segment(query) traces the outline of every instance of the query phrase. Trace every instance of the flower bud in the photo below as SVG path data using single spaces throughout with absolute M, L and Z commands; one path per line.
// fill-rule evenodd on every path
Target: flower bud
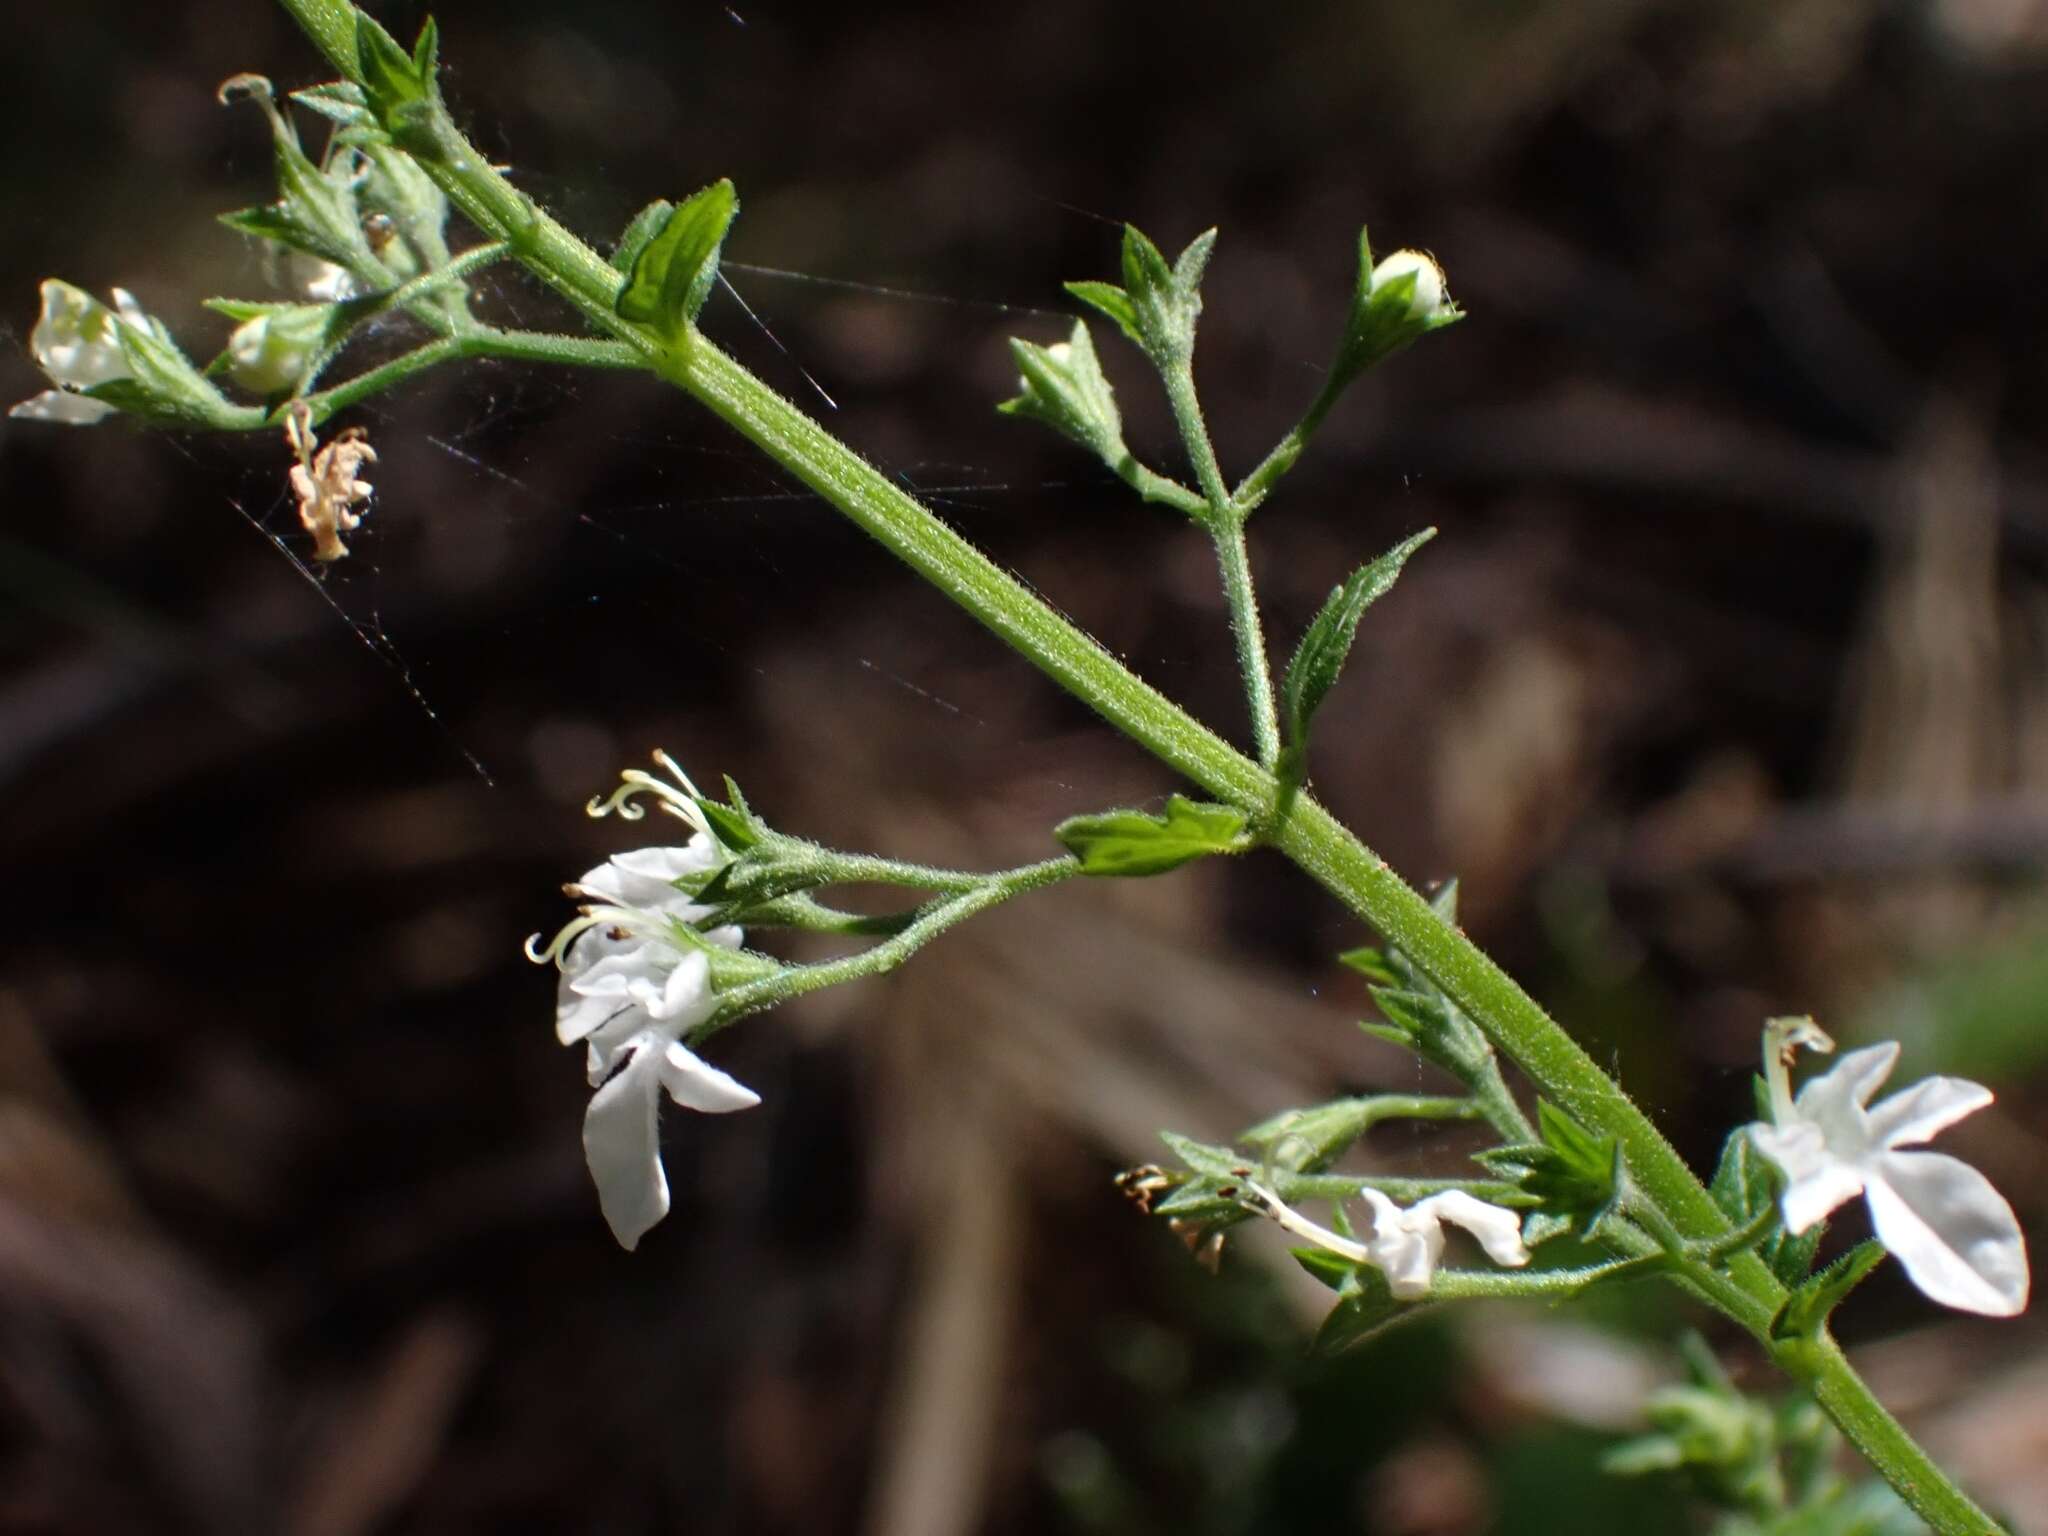
M 234 330 L 227 343 L 228 372 L 239 387 L 265 397 L 300 388 L 320 350 L 327 331 L 330 312 L 326 306 L 280 306 L 245 321 Z
M 1440 266 L 1427 253 L 1404 249 L 1389 255 L 1374 267 L 1371 276 L 1371 289 L 1377 291 L 1401 277 L 1413 274 L 1413 284 L 1406 313 L 1409 319 L 1417 321 L 1432 320 L 1443 311 L 1445 298 L 1444 275 Z

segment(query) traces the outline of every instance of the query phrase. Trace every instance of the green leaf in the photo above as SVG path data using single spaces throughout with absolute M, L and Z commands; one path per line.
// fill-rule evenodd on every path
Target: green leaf
M 358 67 L 365 90 L 380 117 L 387 119 L 395 109 L 408 103 L 426 100 L 428 93 L 427 79 L 414 55 L 407 54 L 387 30 L 361 9 L 356 10 Z M 421 41 L 426 44 L 428 33 L 423 31 Z
M 1362 946 L 1342 953 L 1337 957 L 1339 963 L 1363 975 L 1376 984 L 1391 986 L 1399 985 L 1405 978 L 1396 974 L 1391 956 L 1376 947 Z
M 1826 1268 L 1806 1279 L 1788 1298 L 1771 1323 L 1770 1331 L 1772 1339 L 1818 1338 L 1832 1312 L 1886 1255 L 1884 1246 L 1874 1238 L 1862 1242 Z
M 1394 1300 L 1381 1273 L 1374 1269 L 1353 1267 L 1350 1283 L 1356 1287 L 1356 1293 L 1332 1309 L 1323 1322 L 1312 1345 L 1312 1352 L 1323 1358 L 1363 1346 L 1396 1325 L 1427 1310 L 1428 1303 L 1405 1303 Z
M 610 258 L 610 264 L 623 275 L 630 275 L 641 254 L 666 222 L 674 209 L 674 204 L 667 199 L 657 199 L 639 211 L 625 228 Z
M 1345 583 L 1333 589 L 1319 613 L 1306 630 L 1284 677 L 1282 699 L 1290 743 L 1305 749 L 1313 717 L 1338 678 L 1353 645 L 1358 626 L 1366 608 L 1392 588 L 1408 558 L 1435 534 L 1433 527 L 1416 534 L 1377 559 L 1359 568 Z
M 1054 836 L 1081 862 L 1083 874 L 1091 876 L 1146 876 L 1160 874 L 1205 855 L 1239 852 L 1244 846 L 1245 815 L 1234 807 L 1194 802 L 1176 793 L 1169 797 L 1164 812 L 1155 816 L 1134 809 L 1071 817 L 1054 829 Z
M 1202 1143 L 1175 1132 L 1161 1131 L 1161 1140 L 1179 1159 L 1195 1172 L 1209 1178 L 1232 1181 L 1239 1177 L 1238 1171 L 1245 1166 L 1243 1159 L 1231 1149 Z
M 679 339 L 697 318 L 715 280 L 721 245 L 737 212 L 737 195 L 730 179 L 722 179 L 698 191 L 670 213 L 660 229 L 645 244 L 632 265 L 630 278 L 616 301 L 616 312 L 626 320 L 652 325 L 667 340 Z
M 293 101 L 346 127 L 365 127 L 374 122 L 362 90 L 351 82 L 337 80 L 290 92 Z
M 1219 233 L 1214 227 L 1195 237 L 1176 260 L 1173 269 L 1173 282 L 1183 293 L 1192 292 L 1198 289 Z
M 1145 340 L 1138 327 L 1136 311 L 1129 294 L 1122 288 L 1110 283 L 1095 281 L 1077 281 L 1064 284 L 1065 290 L 1072 296 L 1089 305 L 1113 321 L 1129 340 L 1142 347 Z
M 416 40 L 411 59 L 414 72 L 430 94 L 436 89 L 439 47 L 437 21 L 430 15 L 426 19 Z
M 1136 303 L 1142 306 L 1146 300 L 1162 291 L 1171 292 L 1174 286 L 1174 273 L 1155 243 L 1133 225 L 1125 224 L 1121 251 L 1121 263 L 1125 289 Z

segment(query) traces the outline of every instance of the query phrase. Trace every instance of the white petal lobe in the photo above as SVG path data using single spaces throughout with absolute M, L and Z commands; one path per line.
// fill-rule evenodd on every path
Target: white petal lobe
M 1876 1233 L 1919 1289 L 1938 1302 L 1956 1309 L 1993 1316 L 2016 1316 L 2027 1304 L 2030 1280 L 2022 1235 L 2011 1207 L 1979 1171 L 1957 1159 L 1937 1152 L 1886 1153 L 1880 1160 L 1881 1177 L 1872 1177 L 1866 1191 Z

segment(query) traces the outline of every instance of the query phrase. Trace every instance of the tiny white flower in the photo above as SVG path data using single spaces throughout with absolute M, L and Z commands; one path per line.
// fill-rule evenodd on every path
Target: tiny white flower
M 149 334 L 154 324 L 125 289 L 114 288 L 115 307 L 111 309 L 82 290 L 53 278 L 41 283 L 41 313 L 30 337 L 31 354 L 56 387 L 12 407 L 11 416 L 77 425 L 95 424 L 116 411 L 112 405 L 75 392 L 117 379 L 130 378 L 133 371 L 119 338 L 122 325 L 136 325 Z
M 1951 1308 L 1993 1316 L 2015 1316 L 2026 1307 L 2031 1282 L 2025 1244 L 2013 1209 L 1978 1170 L 1947 1154 L 1897 1150 L 1924 1141 L 1992 1102 L 1993 1094 L 1981 1085 L 1950 1077 L 1930 1077 L 1870 1108 L 1868 1100 L 1893 1070 L 1900 1051 L 1895 1041 L 1848 1052 L 1830 1071 L 1809 1081 L 1793 1099 L 1788 1077 L 1790 1058 L 1798 1046 L 1831 1052 L 1834 1043 L 1809 1020 L 1774 1020 L 1766 1034 L 1765 1062 L 1774 1121 L 1750 1126 L 1752 1141 L 1789 1179 L 1780 1205 L 1787 1228 L 1798 1235 L 1859 1194 L 1865 1198 L 1876 1235 L 1925 1295 Z
M 528 956 L 560 966 L 556 1034 L 563 1045 L 585 1045 L 587 1077 L 594 1092 L 584 1120 L 584 1150 L 604 1215 L 620 1245 L 630 1250 L 669 1210 L 669 1191 L 659 1152 L 658 1111 L 662 1091 L 683 1107 L 720 1114 L 755 1106 L 760 1096 L 702 1060 L 681 1042 L 684 1035 L 713 1016 L 716 1004 L 707 955 L 684 933 L 714 912 L 676 884 L 680 879 L 712 873 L 727 859 L 692 801 L 678 797 L 688 810 L 674 810 L 697 828 L 685 846 L 638 849 L 612 856 L 565 888 L 586 901 L 584 911 L 544 951 L 529 940 Z M 738 926 L 726 925 L 699 935 L 714 944 L 736 949 L 744 937 Z
M 1442 269 L 1434 259 L 1423 252 L 1405 249 L 1394 252 L 1376 264 L 1373 270 L 1371 286 L 1376 289 L 1401 276 L 1413 274 L 1414 282 L 1408 312 L 1410 319 L 1421 320 L 1432 318 L 1442 310 L 1445 300 L 1445 281 Z
M 1360 1191 L 1370 1210 L 1371 1224 L 1362 1239 L 1347 1238 L 1302 1216 L 1261 1185 L 1248 1185 L 1271 1217 L 1284 1228 L 1335 1254 L 1383 1270 L 1393 1297 L 1410 1301 L 1427 1295 L 1446 1240 L 1442 1224 L 1447 1221 L 1471 1233 L 1494 1262 L 1507 1267 L 1524 1267 L 1531 1258 L 1521 1238 L 1521 1220 L 1515 1212 L 1480 1200 L 1464 1191 L 1452 1190 L 1431 1195 L 1404 1210 L 1381 1191 L 1368 1187 Z

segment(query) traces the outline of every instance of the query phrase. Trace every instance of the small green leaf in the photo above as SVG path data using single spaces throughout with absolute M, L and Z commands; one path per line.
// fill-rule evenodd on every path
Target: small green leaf
M 1162 290 L 1171 291 L 1174 286 L 1174 273 L 1155 243 L 1133 225 L 1126 224 L 1122 243 L 1121 260 L 1125 289 L 1136 303 L 1142 306 L 1147 298 Z
M 1338 1304 L 1325 1318 L 1312 1345 L 1312 1352 L 1321 1358 L 1335 1355 L 1363 1346 L 1396 1325 L 1426 1310 L 1428 1303 L 1405 1303 L 1394 1300 L 1379 1270 L 1353 1266 L 1349 1284 L 1356 1287 L 1355 1294 Z
M 1365 609 L 1392 588 L 1408 558 L 1435 534 L 1433 527 L 1416 534 L 1377 559 L 1365 565 L 1333 591 L 1304 634 L 1283 680 L 1282 699 L 1290 743 L 1305 747 L 1315 713 L 1335 683 L 1347 659 Z
M 426 19 L 416 40 L 411 59 L 414 72 L 430 94 L 436 89 L 439 47 L 437 21 L 430 15 Z
M 1475 1154 L 1473 1159 L 1497 1175 L 1514 1180 L 1522 1190 L 1538 1199 L 1545 1214 L 1569 1219 L 1574 1230 L 1583 1235 L 1592 1231 L 1612 1212 L 1624 1186 L 1621 1155 L 1613 1138 L 1593 1135 L 1546 1099 L 1537 1101 L 1540 1143 L 1501 1146 Z
M 1376 984 L 1391 986 L 1397 986 L 1405 979 L 1397 974 L 1388 955 L 1376 947 L 1363 946 L 1341 953 L 1338 957 L 1339 963 L 1363 975 Z
M 364 92 L 351 82 L 335 81 L 304 88 L 290 93 L 293 101 L 346 127 L 358 128 L 373 124 L 374 118 L 368 110 Z
M 1770 1330 L 1772 1339 L 1818 1338 L 1832 1312 L 1887 1254 L 1882 1244 L 1873 1238 L 1860 1244 L 1798 1286 L 1773 1319 Z
M 1161 1140 L 1180 1160 L 1197 1173 L 1211 1178 L 1229 1180 L 1236 1177 L 1235 1170 L 1244 1166 L 1242 1158 L 1230 1149 L 1202 1143 L 1175 1132 L 1161 1131 Z
M 1195 237 L 1175 261 L 1173 269 L 1173 282 L 1183 293 L 1198 290 L 1219 233 L 1214 227 Z
M 388 118 L 394 109 L 407 103 L 425 100 L 428 93 L 426 80 L 414 57 L 401 47 L 390 33 L 364 11 L 356 11 L 358 67 L 365 89 L 380 117 Z
M 1145 339 L 1138 327 L 1136 310 L 1129 294 L 1122 288 L 1110 283 L 1095 281 L 1075 281 L 1063 285 L 1068 293 L 1112 320 L 1129 340 L 1142 347 Z
M 731 180 L 724 178 L 697 192 L 670 213 L 662 227 L 645 244 L 632 265 L 630 278 L 617 299 L 616 311 L 623 319 L 652 325 L 665 339 L 679 339 L 696 319 L 716 279 L 719 251 L 737 211 L 737 197 Z
M 1162 873 L 1205 855 L 1242 851 L 1245 814 L 1230 806 L 1192 802 L 1177 794 L 1170 796 L 1163 813 L 1156 816 L 1132 809 L 1069 818 L 1054 829 L 1054 836 L 1081 862 L 1083 874 L 1094 876 L 1144 876 Z
M 642 209 L 626 226 L 610 258 L 610 264 L 623 275 L 630 275 L 641 254 L 673 212 L 675 204 L 665 199 L 657 199 Z

